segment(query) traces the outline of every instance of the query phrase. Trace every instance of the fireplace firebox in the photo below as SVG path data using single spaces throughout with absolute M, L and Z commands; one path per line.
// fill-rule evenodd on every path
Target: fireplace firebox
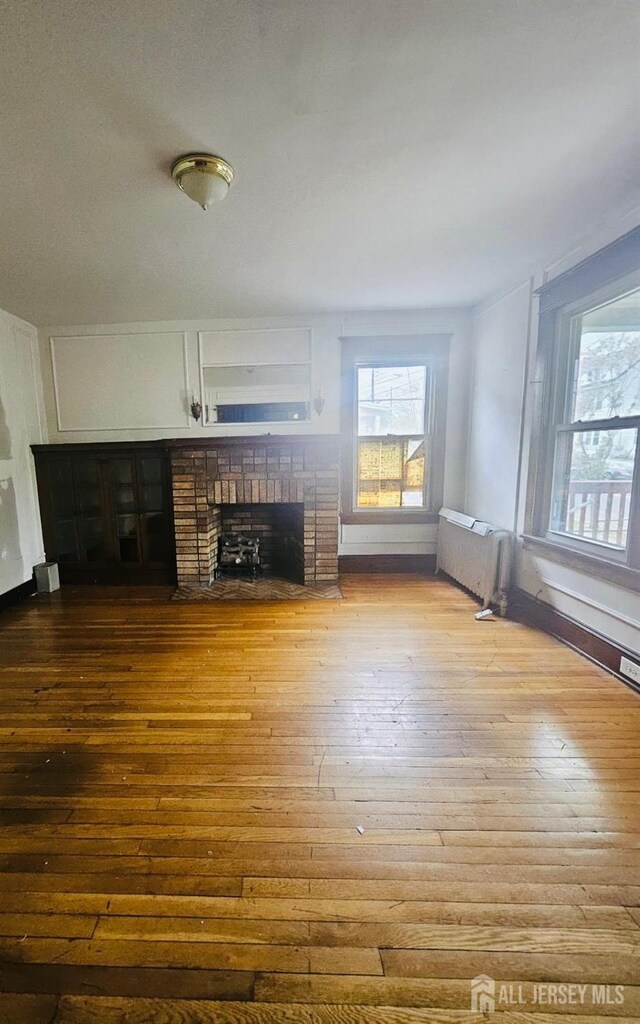
M 260 552 L 260 539 L 242 534 L 237 535 L 224 533 L 219 537 L 218 563 L 215 575 L 216 577 L 225 572 L 244 572 L 250 574 L 255 579 L 258 571 L 262 572 L 263 568 Z

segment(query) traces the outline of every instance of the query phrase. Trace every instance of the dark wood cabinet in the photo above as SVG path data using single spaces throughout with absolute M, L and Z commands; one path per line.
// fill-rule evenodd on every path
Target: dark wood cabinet
M 173 534 L 169 459 L 166 447 L 150 442 L 149 444 L 105 445 L 33 445 L 46 555 L 47 559 L 58 562 L 62 582 L 144 583 L 175 582 L 175 555 Z

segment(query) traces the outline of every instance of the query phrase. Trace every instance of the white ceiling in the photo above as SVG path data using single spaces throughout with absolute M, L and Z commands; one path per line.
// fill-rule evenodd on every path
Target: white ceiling
M 72 0 L 4 0 L 0 6 L 0 172 L 0 306 L 41 325 L 468 304 L 551 257 L 640 201 L 639 89 L 640 0 Z M 226 201 L 206 214 L 177 190 L 167 174 L 173 157 L 192 148 L 216 152 L 231 161 L 237 178 Z

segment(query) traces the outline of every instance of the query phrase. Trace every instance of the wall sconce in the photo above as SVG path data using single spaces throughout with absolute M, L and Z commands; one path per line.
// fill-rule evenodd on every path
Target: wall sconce
M 317 414 L 317 415 L 321 415 L 324 409 L 325 405 L 325 400 L 320 389 L 319 389 L 313 401 L 314 408 Z
M 190 407 L 191 414 L 196 422 L 200 420 L 202 413 L 202 406 L 195 395 L 192 399 Z

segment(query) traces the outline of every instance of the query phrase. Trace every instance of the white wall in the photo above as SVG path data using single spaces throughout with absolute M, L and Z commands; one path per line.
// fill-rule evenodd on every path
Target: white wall
M 340 431 L 341 373 L 341 338 L 417 334 L 450 334 L 450 360 L 444 486 L 446 504 L 459 505 L 464 497 L 469 372 L 470 316 L 465 310 L 379 312 L 234 320 L 157 322 L 49 328 L 40 332 L 41 358 L 50 442 L 109 441 L 178 437 L 204 438 L 229 434 L 336 433 Z M 278 424 L 197 424 L 189 415 L 190 397 L 200 394 L 199 335 L 204 336 L 208 351 L 216 351 L 216 332 L 220 332 L 221 362 L 228 362 L 229 332 L 236 332 L 239 359 L 243 344 L 249 345 L 247 332 L 272 331 L 275 345 L 279 334 L 296 328 L 311 332 L 311 396 L 321 395 L 326 404 L 320 416 L 312 406 L 311 422 Z M 437 526 L 342 526 L 340 553 L 435 553 Z
M 44 559 L 33 463 L 28 445 L 44 441 L 37 331 L 33 326 L 0 310 L 0 595 L 29 580 L 32 575 L 33 566 Z
M 533 290 L 637 225 L 640 219 L 637 209 L 622 221 L 612 225 L 568 251 L 551 265 L 534 269 L 530 277 L 474 309 L 472 330 L 474 358 L 472 381 L 465 512 L 523 534 L 528 464 L 535 383 L 534 364 L 537 335 L 537 304 Z M 621 645 L 640 652 L 640 594 L 567 567 L 523 547 L 519 539 L 516 563 L 516 585 L 581 623 Z
M 532 281 L 526 280 L 498 299 L 475 310 L 472 352 L 473 363 L 470 401 L 468 466 L 465 506 L 478 518 L 505 529 L 515 530 L 516 523 L 524 393 L 532 292 Z

